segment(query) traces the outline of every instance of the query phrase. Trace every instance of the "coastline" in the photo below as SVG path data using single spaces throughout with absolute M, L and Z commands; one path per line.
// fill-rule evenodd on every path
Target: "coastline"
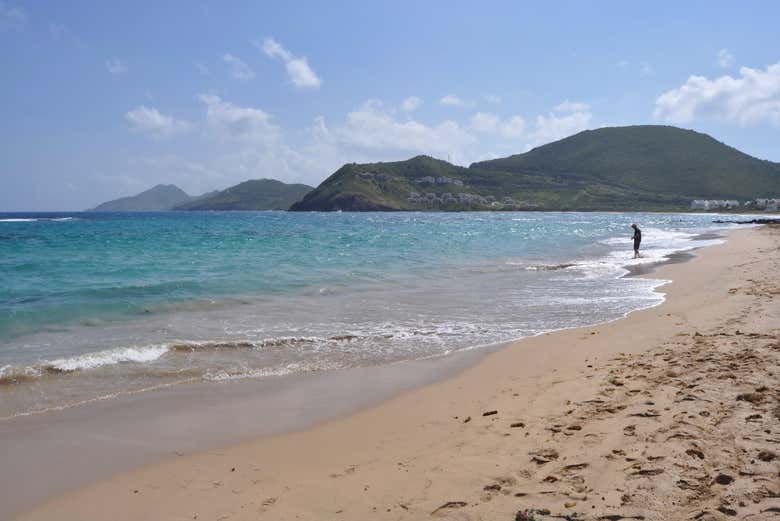
M 50 500 L 20 518 L 45 520 L 56 512 L 59 519 L 101 519 L 109 512 L 120 519 L 165 518 L 192 518 L 191 509 L 201 518 L 218 518 L 219 511 L 236 520 L 263 512 L 273 519 L 294 518 L 297 512 L 316 519 L 338 514 L 342 519 L 358 519 L 368 514 L 378 517 L 423 517 L 462 487 L 470 486 L 476 477 L 485 481 L 495 447 L 487 452 L 470 454 L 467 459 L 478 470 L 469 478 L 467 466 L 451 461 L 474 442 L 500 444 L 507 436 L 497 426 L 513 421 L 528 424 L 532 410 L 516 403 L 521 397 L 549 411 L 561 408 L 561 389 L 579 397 L 577 385 L 585 359 L 601 362 L 618 352 L 641 353 L 692 326 L 690 314 L 723 314 L 725 310 L 711 311 L 717 303 L 737 309 L 741 304 L 723 286 L 724 274 L 736 265 L 746 250 L 754 251 L 759 234 L 770 232 L 755 229 L 732 232 L 726 244 L 700 251 L 692 262 L 663 265 L 652 276 L 676 281 L 662 289 L 669 295 L 662 305 L 633 313 L 626 318 L 592 327 L 560 331 L 522 340 L 490 354 L 466 352 L 475 358 L 449 367 L 450 374 L 438 373 L 438 382 L 421 387 L 411 382 L 407 388 L 397 389 L 395 397 L 376 405 L 365 390 L 375 389 L 376 373 L 367 375 L 360 383 L 341 388 L 358 387 L 363 400 L 358 412 L 346 411 L 316 426 L 296 425 L 294 433 L 272 436 L 213 451 L 182 455 L 101 481 Z M 430 481 L 422 499 L 410 489 Z M 442 365 L 443 357 L 420 371 L 430 378 L 431 365 Z M 389 512 L 385 506 L 389 497 L 411 499 L 394 502 Z M 252 410 L 247 403 L 239 403 L 234 412 Z M 496 408 L 499 414 L 481 417 L 482 411 Z M 448 477 L 439 476 L 447 466 L 456 466 Z M 484 504 L 498 505 L 499 495 Z M 366 490 L 351 482 L 365 481 Z M 308 403 L 310 397 L 303 395 L 300 403 Z M 463 424 L 466 415 L 474 419 Z
M 74 404 L 0 419 L 0 444 L 9 447 L 2 462 L 4 467 L 18 469 L 15 473 L 0 474 L 0 518 L 20 512 L 58 495 L 72 491 L 120 472 L 130 471 L 189 453 L 195 453 L 243 443 L 257 438 L 281 435 L 314 427 L 321 423 L 343 418 L 409 391 L 453 377 L 492 353 L 525 339 L 474 346 L 447 354 L 386 364 L 320 372 L 218 382 L 183 382 L 160 386 L 150 391 L 140 390 L 105 396 Z M 689 260 L 695 256 L 687 250 L 662 261 L 626 267 L 628 277 L 651 274 L 662 265 Z M 251 410 L 263 411 L 259 417 L 251 418 L 242 413 Z M 350 391 L 355 386 L 361 387 L 358 396 Z M 693 239 L 724 238 L 712 235 Z M 36 479 L 42 473 L 46 473 L 46 480 Z M 188 437 L 192 431 L 199 432 L 194 438 Z

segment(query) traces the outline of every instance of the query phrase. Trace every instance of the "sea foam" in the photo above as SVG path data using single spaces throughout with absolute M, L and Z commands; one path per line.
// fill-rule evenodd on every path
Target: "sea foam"
M 124 347 L 89 353 L 68 358 L 61 358 L 44 363 L 43 367 L 52 370 L 66 372 L 88 369 L 94 369 L 99 367 L 127 362 L 145 363 L 156 360 L 168 352 L 169 348 L 166 344 L 140 347 Z

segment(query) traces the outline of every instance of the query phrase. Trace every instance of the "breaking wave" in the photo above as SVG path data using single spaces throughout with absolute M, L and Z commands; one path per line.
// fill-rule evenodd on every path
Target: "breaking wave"
M 36 222 L 40 221 L 57 222 L 63 222 L 77 220 L 79 219 L 72 217 L 60 217 L 58 218 L 4 218 L 0 219 L 0 222 L 18 223 L 19 222 Z

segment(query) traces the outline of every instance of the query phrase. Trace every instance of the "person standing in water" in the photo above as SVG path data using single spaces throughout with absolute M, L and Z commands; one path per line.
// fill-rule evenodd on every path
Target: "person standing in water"
M 634 258 L 640 257 L 639 250 L 642 238 L 642 234 L 640 228 L 635 224 L 630 225 L 634 230 L 633 238 Z

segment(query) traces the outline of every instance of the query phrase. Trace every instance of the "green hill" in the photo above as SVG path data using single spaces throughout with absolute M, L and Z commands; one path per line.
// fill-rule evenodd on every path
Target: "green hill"
M 467 169 L 425 156 L 419 156 L 406 161 L 343 166 L 290 209 L 297 210 L 470 210 L 499 209 L 578 210 L 687 210 L 693 199 L 748 199 L 780 196 L 780 164 L 754 158 L 701 133 L 668 126 L 629 126 L 586 131 L 518 155 L 472 164 Z
M 268 210 L 287 209 L 314 188 L 303 184 L 287 184 L 273 179 L 260 179 L 247 181 L 205 197 L 176 206 L 174 210 Z
M 348 164 L 343 166 L 327 179 L 315 190 L 306 195 L 301 201 L 292 206 L 291 210 L 344 210 L 359 211 L 416 209 L 415 205 L 406 203 L 409 196 L 421 190 L 421 185 L 415 179 L 427 176 L 436 178 L 445 177 L 461 182 L 468 177 L 468 169 L 426 156 L 418 156 L 405 161 L 367 164 Z
M 160 184 L 135 196 L 125 197 L 103 203 L 89 211 L 107 212 L 162 211 L 170 210 L 173 207 L 191 200 L 191 197 L 175 185 L 164 185 Z

